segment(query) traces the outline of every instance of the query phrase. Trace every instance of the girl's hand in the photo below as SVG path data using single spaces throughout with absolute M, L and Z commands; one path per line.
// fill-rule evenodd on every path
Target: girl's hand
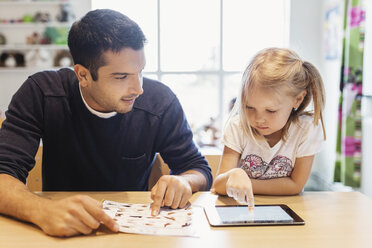
M 234 168 L 227 173 L 229 173 L 229 177 L 226 183 L 226 192 L 229 197 L 232 197 L 237 201 L 241 203 L 246 204 L 248 205 L 250 209 L 254 209 L 254 199 L 251 180 L 250 179 L 244 170 L 240 168 Z

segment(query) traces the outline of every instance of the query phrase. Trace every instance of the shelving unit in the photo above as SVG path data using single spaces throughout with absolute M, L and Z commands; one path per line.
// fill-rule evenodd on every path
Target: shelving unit
M 40 1 L 34 0 L 10 0 L 6 1 L 0 1 L 0 6 L 9 6 L 10 4 L 13 5 L 21 5 L 23 6 L 27 4 L 34 5 L 53 5 L 67 3 L 71 1 L 69 0 L 48 0 L 50 1 L 44 0 L 38 0 Z
M 48 65 L 43 63 L 30 66 L 20 67 L 0 67 L 0 111 L 3 117 L 13 94 L 16 92 L 28 76 L 43 70 L 55 70 L 60 68 L 53 65 L 54 54 L 58 51 L 63 50 L 65 51 L 69 49 L 66 44 L 61 45 L 53 44 L 44 45 L 38 44 L 30 45 L 26 43 L 26 37 L 35 31 L 42 32 L 48 27 L 65 28 L 69 28 L 73 22 L 59 22 L 56 17 L 60 12 L 60 4 L 69 3 L 75 15 L 76 19 L 80 18 L 88 12 L 91 8 L 91 0 L 43 0 L 39 1 L 27 0 L 17 0 L 13 1 L 9 0 L 0 0 L 0 32 L 6 35 L 7 41 L 6 45 L 0 45 L 0 54 L 4 51 L 12 51 L 25 53 L 32 51 L 43 51 L 50 54 L 51 61 Z M 28 23 L 24 22 L 4 23 L 1 20 L 21 19 L 25 14 L 35 15 L 37 11 L 50 13 L 51 22 Z
M 22 72 L 23 73 L 32 74 L 36 72 L 36 71 L 49 70 L 57 70 L 61 68 L 62 67 L 49 67 L 47 68 L 43 67 L 39 67 L 35 66 L 37 67 L 24 67 L 20 68 L 14 67 L 10 68 L 4 67 L 0 67 L 0 73 L 7 73 L 9 74 Z M 2 83 L 1 81 L 0 83 Z
M 0 44 L 0 73 L 5 72 L 31 72 L 46 69 L 56 69 L 60 65 L 56 64 L 55 58 L 59 53 L 68 54 L 67 39 L 67 33 L 73 21 L 75 20 L 90 9 L 90 0 L 81 0 L 77 1 L 65 0 L 9 0 L 7 1 L 0 1 L 0 32 L 5 38 L 5 44 Z M 44 19 L 32 22 L 38 12 L 46 18 Z M 63 22 L 60 21 L 63 14 L 68 14 L 67 20 Z M 44 61 L 38 61 L 38 57 L 42 57 L 36 53 L 43 53 L 43 57 Z M 44 35 L 46 30 L 49 31 L 48 35 Z M 64 10 L 61 6 L 67 6 Z M 8 58 L 12 62 L 6 61 Z
M 72 23 L 65 23 L 57 22 L 51 21 L 53 22 L 40 23 L 42 22 L 36 23 L 0 23 L 0 29 L 13 28 L 34 28 L 57 27 L 70 27 Z
M 61 49 L 65 49 L 69 48 L 65 45 L 61 44 L 62 45 L 54 44 L 11 44 L 9 45 L 0 45 L 0 50 L 24 50 L 43 49 L 56 50 Z

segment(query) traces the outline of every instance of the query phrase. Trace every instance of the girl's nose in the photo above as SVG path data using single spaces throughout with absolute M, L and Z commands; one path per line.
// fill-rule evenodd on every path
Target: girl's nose
M 266 121 L 264 117 L 262 116 L 256 116 L 256 120 L 255 118 L 256 123 L 260 125 L 260 124 L 264 124 Z

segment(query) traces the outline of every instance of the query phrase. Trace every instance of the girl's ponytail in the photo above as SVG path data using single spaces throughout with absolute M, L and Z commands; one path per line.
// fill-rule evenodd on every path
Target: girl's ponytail
M 308 81 L 309 82 L 307 92 L 308 90 L 308 94 L 311 92 L 313 103 L 314 111 L 313 115 L 314 119 L 314 124 L 317 125 L 320 119 L 320 121 L 322 125 L 324 140 L 326 139 L 326 135 L 323 121 L 322 112 L 324 108 L 325 104 L 325 92 L 324 88 L 323 81 L 318 70 L 310 63 L 305 61 L 302 65 L 307 75 Z

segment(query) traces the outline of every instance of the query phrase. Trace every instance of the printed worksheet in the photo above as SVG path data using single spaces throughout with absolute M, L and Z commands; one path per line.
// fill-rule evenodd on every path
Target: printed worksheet
M 151 216 L 151 204 L 144 204 L 122 203 L 105 200 L 103 203 L 103 210 L 118 223 L 120 227 L 119 232 L 129 233 L 155 235 L 185 236 L 196 236 L 194 229 L 191 224 L 192 218 L 192 208 L 188 207 L 183 209 L 173 209 L 166 207 L 160 208 L 160 213 L 156 216 Z

